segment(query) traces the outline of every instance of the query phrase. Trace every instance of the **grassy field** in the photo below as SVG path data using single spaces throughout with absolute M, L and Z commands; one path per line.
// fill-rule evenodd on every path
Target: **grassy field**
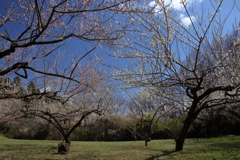
M 130 142 L 72 142 L 72 144 L 69 155 L 57 155 L 57 145 L 59 141 L 14 140 L 10 139 L 0 136 L 0 159 L 7 160 L 15 159 L 20 160 L 26 159 L 27 160 L 37 159 L 46 160 L 55 159 L 59 159 L 102 160 L 156 160 L 160 159 L 181 160 L 228 160 L 240 160 L 240 136 L 230 136 L 218 138 L 200 139 L 187 139 L 185 143 L 184 150 L 179 152 L 174 152 L 175 142 L 172 140 L 154 140 L 150 142 L 148 147 L 144 147 L 144 141 Z

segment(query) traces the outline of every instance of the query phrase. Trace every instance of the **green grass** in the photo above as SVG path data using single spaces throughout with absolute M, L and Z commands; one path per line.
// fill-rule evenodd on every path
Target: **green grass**
M 68 155 L 57 155 L 57 145 L 59 141 L 16 140 L 6 138 L 0 135 L 0 160 L 4 159 L 5 160 L 18 159 L 16 160 L 42 159 L 40 160 L 60 159 L 101 160 L 156 160 L 160 159 L 179 160 L 190 160 L 194 159 L 199 160 L 224 160 L 228 159 L 231 160 L 235 160 L 240 159 L 240 136 L 230 136 L 218 138 L 200 139 L 187 139 L 185 143 L 184 150 L 179 152 L 174 152 L 175 143 L 174 140 L 154 140 L 150 142 L 148 147 L 145 147 L 143 141 L 119 142 L 81 142 L 73 141 L 70 151 Z

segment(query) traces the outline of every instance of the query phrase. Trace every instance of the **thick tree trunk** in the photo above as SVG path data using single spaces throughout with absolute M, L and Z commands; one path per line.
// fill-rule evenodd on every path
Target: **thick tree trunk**
M 181 151 L 183 148 L 184 142 L 189 130 L 189 129 L 199 113 L 200 113 L 201 110 L 200 109 L 196 109 L 197 107 L 196 103 L 193 103 L 193 104 L 190 110 L 189 111 L 187 116 L 184 122 L 184 124 L 182 130 L 180 134 L 180 136 L 175 139 L 176 143 L 175 151 Z
M 176 142 L 175 151 L 181 151 L 183 148 L 185 138 L 183 139 L 184 138 L 179 139 L 181 138 L 176 138 L 175 140 Z
M 58 144 L 58 154 L 67 154 L 69 151 L 71 145 L 71 141 L 69 137 L 68 136 L 64 136 L 64 141 L 66 142 L 62 142 Z
M 187 135 L 189 129 L 191 125 L 192 124 L 187 124 L 185 122 L 181 132 L 180 136 L 175 139 L 176 143 L 175 151 L 181 151 L 183 148 L 184 142 Z
M 189 129 L 191 125 L 191 123 L 186 124 L 185 122 L 181 132 L 180 136 L 175 139 L 176 143 L 175 151 L 181 151 L 183 148 L 184 142 L 187 135 Z
M 69 136 L 68 135 L 64 137 L 65 144 L 66 143 L 71 144 L 71 140 Z
M 68 143 L 62 142 L 58 144 L 58 154 L 67 154 L 68 153 L 70 148 L 70 144 Z
M 148 146 L 148 142 L 145 138 L 145 146 Z

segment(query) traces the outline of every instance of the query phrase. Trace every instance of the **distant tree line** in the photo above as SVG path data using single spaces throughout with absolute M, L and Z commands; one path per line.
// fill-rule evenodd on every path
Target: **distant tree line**
M 126 141 L 145 140 L 142 135 L 148 132 L 147 126 L 150 124 L 150 115 L 145 115 L 142 123 L 140 118 L 133 117 L 130 121 L 126 121 L 127 117 L 118 115 L 119 116 L 104 116 L 90 123 L 85 123 L 74 130 L 71 136 L 71 140 L 80 141 Z M 212 137 L 228 135 L 230 134 L 235 135 L 240 135 L 240 132 L 238 128 L 240 124 L 240 120 L 239 117 L 233 116 L 233 114 L 226 110 L 219 109 L 214 111 L 208 112 L 201 114 L 193 124 L 189 132 L 188 137 L 191 138 Z M 11 119 L 11 121 L 8 119 L 1 119 L 0 124 L 0 132 L 9 138 L 20 139 L 48 140 L 62 140 L 62 136 L 52 125 L 45 121 L 33 116 L 26 119 Z M 159 139 L 173 139 L 178 136 L 180 132 L 184 122 L 186 115 L 182 115 L 180 118 L 173 117 L 167 120 L 162 121 L 158 121 L 153 129 L 150 137 L 152 140 Z M 133 132 L 133 128 L 135 128 L 135 132 Z

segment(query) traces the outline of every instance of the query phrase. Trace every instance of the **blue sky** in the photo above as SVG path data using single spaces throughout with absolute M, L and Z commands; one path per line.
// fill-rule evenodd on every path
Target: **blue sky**
M 181 21 L 183 25 L 187 26 L 191 24 L 191 22 L 189 18 L 184 10 L 183 6 L 180 2 L 182 1 L 180 0 L 165 0 L 165 5 L 169 5 L 182 17 Z M 194 7 L 194 11 L 200 15 L 198 16 L 201 16 L 202 8 L 206 8 L 205 9 L 206 12 L 208 9 L 212 10 L 211 3 L 211 1 L 214 3 L 214 0 L 187 0 L 186 1 L 189 5 L 188 4 L 189 9 L 193 9 L 190 7 Z M 92 48 L 90 45 L 83 42 L 78 42 L 80 41 L 76 39 L 72 39 L 66 46 L 71 52 L 85 52 Z M 237 22 L 238 23 L 240 19 L 239 15 L 240 11 L 235 7 L 228 19 L 225 25 L 225 31 L 230 30 L 231 32 L 232 28 L 232 24 Z M 221 17 L 224 18 L 230 11 L 234 3 L 235 2 L 239 7 L 240 5 L 240 0 L 224 0 L 221 9 Z M 3 4 L 8 1 L 2 0 L 0 2 L 0 7 L 2 13 L 3 11 Z M 156 2 L 153 0 L 149 0 L 148 3 L 149 6 L 153 6 Z M 195 19 L 191 13 L 190 11 L 190 16 L 192 16 L 192 19 L 195 24 Z M 97 53 L 100 50 L 96 50 Z
M 180 2 L 183 0 L 165 0 L 164 3 L 166 5 L 170 5 L 170 6 L 181 19 L 181 23 L 186 27 L 191 27 L 191 20 L 195 24 L 193 25 L 197 25 L 196 19 L 202 19 L 202 15 L 204 15 L 204 17 L 209 14 L 214 12 L 216 10 L 212 7 L 217 7 L 211 5 L 215 3 L 214 0 L 186 0 L 187 4 L 188 2 L 188 6 L 187 8 L 189 12 L 189 17 L 187 14 L 182 4 Z M 215 19 L 217 20 L 221 19 L 222 21 L 228 16 L 227 20 L 224 25 L 223 34 L 226 34 L 227 32 L 231 32 L 233 28 L 233 24 L 236 25 L 240 22 L 240 17 L 239 15 L 240 11 L 236 6 L 240 6 L 240 0 L 224 0 L 220 9 L 220 11 L 219 16 Z M 125 65 L 125 61 L 123 60 L 112 61 L 112 59 L 111 58 L 110 63 L 117 63 Z M 155 0 L 149 0 L 147 4 L 152 7 L 156 4 Z M 155 10 L 156 12 L 161 8 L 157 6 Z M 235 1 L 236 5 L 233 10 L 232 9 Z M 161 12 L 157 14 L 161 15 Z M 211 31 L 208 33 L 211 34 Z M 157 16 L 156 13 L 155 16 Z
M 212 6 L 212 4 L 216 3 L 213 1 L 215 0 L 186 0 L 187 5 L 188 3 L 188 8 L 190 12 L 190 16 L 194 23 L 196 20 L 193 14 L 191 15 L 192 11 L 191 13 L 192 8 L 196 14 L 197 12 L 200 17 L 202 13 L 202 9 L 204 9 L 204 13 L 205 15 L 208 11 L 209 10 L 213 12 L 214 10 Z M 165 0 L 164 3 L 165 5 L 169 5 L 182 17 L 181 22 L 186 26 L 190 25 L 191 23 L 189 16 L 187 16 L 184 8 L 182 4 L 181 3 L 182 0 Z M 236 6 L 240 6 L 240 1 L 238 0 L 223 0 L 223 2 L 221 8 L 220 13 L 223 19 L 230 12 L 234 3 L 236 4 Z M 226 28 L 230 27 L 231 30 L 232 24 L 233 23 L 235 23 L 235 19 L 239 21 L 239 18 L 236 17 L 240 17 L 239 14 L 240 11 L 236 7 L 232 10 L 231 14 L 228 19 Z M 157 3 L 153 0 L 149 2 L 149 6 L 153 6 Z M 155 9 L 157 10 L 160 8 L 158 7 Z M 218 1 L 220 0 L 216 0 Z
M 82 55 L 91 49 L 92 45 L 91 43 L 87 43 L 80 41 L 76 39 L 72 39 L 68 41 L 68 42 L 64 47 L 66 48 L 64 48 L 67 52 L 71 52 L 80 55 Z M 202 13 L 202 9 L 204 9 L 204 14 L 205 14 L 209 11 L 207 10 L 213 11 L 213 9 L 211 3 L 212 1 L 214 4 L 214 0 L 187 0 L 188 4 L 188 8 L 190 11 L 193 7 L 195 13 L 200 17 Z M 191 24 L 191 22 L 183 7 L 180 3 L 181 0 L 165 0 L 165 5 L 170 5 L 182 19 L 181 18 L 181 23 L 186 26 L 192 25 Z M 232 30 L 232 25 L 238 23 L 239 23 L 240 19 L 239 12 L 240 14 L 239 8 L 235 7 L 228 18 L 227 22 L 226 20 L 224 31 L 226 32 Z M 235 2 L 237 6 L 240 6 L 240 0 L 224 0 L 222 5 L 220 15 L 221 13 L 221 19 L 222 19 L 228 15 L 228 14 L 231 10 L 234 3 Z M 104 57 L 107 61 L 106 62 L 110 64 L 112 63 L 117 64 L 121 66 L 125 66 L 127 61 L 123 60 L 108 58 L 99 48 L 89 55 L 90 57 L 94 57 L 94 53 Z M 2 13 L 3 11 L 4 2 L 9 2 L 4 0 L 0 0 L 0 8 Z M 148 3 L 149 6 L 152 6 L 156 3 L 152 0 L 149 0 Z M 196 23 L 194 17 L 193 12 L 190 12 L 190 16 L 192 16 L 192 19 L 193 23 Z
M 191 17 L 194 24 L 196 23 L 196 19 L 193 15 L 192 9 L 197 14 L 197 18 L 201 18 L 202 14 L 202 12 L 204 12 L 203 14 L 208 14 L 208 11 L 213 12 L 214 12 L 214 7 L 213 9 L 212 3 L 214 3 L 214 0 L 210 1 L 211 0 L 188 0 L 188 8 L 190 12 L 189 13 Z M 190 19 L 186 13 L 184 9 L 184 8 L 180 2 L 182 0 L 165 0 L 166 5 L 170 4 L 170 5 L 174 11 L 175 10 L 180 16 L 182 18 L 181 21 L 182 24 L 187 27 L 187 26 L 191 25 L 191 23 Z M 233 28 L 232 29 L 234 23 L 235 26 L 240 20 L 240 16 L 238 16 L 240 12 L 236 7 L 232 10 L 232 11 L 227 20 L 225 24 L 224 33 L 231 32 Z M 104 55 L 104 53 L 99 49 L 98 49 L 93 52 L 97 55 L 104 58 L 106 60 L 104 63 L 115 66 L 117 65 L 121 67 L 125 67 L 127 64 L 127 60 L 123 59 L 116 59 L 110 58 Z M 220 11 L 221 19 L 223 20 L 230 12 L 234 3 L 234 0 L 224 0 Z M 147 2 L 149 6 L 153 6 L 156 2 L 151 0 Z M 110 68 L 104 68 L 108 71 L 112 72 L 114 71 Z M 240 2 L 239 0 L 235 2 L 240 6 Z M 94 57 L 94 54 L 90 54 L 91 57 Z M 77 40 L 74 44 L 78 44 Z M 104 50 L 108 51 L 108 48 Z M 75 48 L 70 48 L 73 49 Z

